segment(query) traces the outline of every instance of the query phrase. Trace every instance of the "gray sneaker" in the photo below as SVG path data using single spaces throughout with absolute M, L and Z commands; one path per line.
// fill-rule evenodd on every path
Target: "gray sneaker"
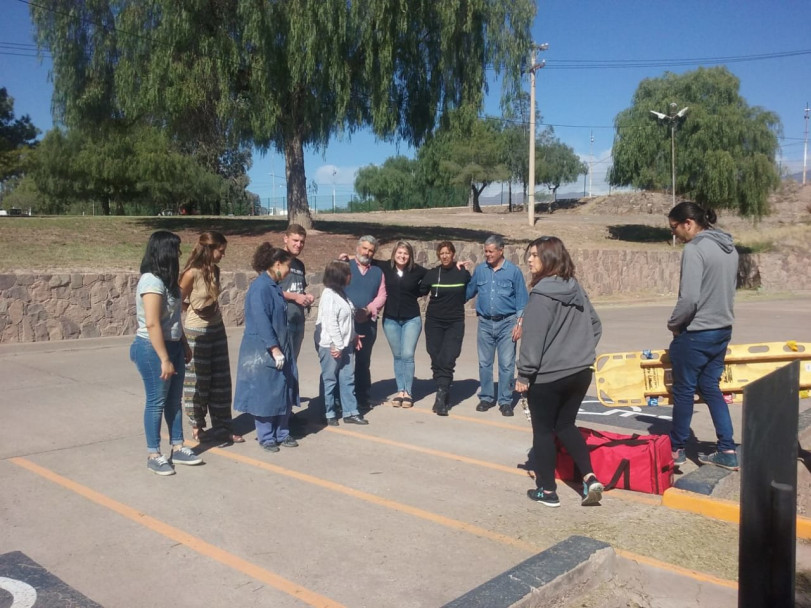
M 165 476 L 174 475 L 175 471 L 168 459 L 164 455 L 159 455 L 156 457 L 148 457 L 147 464 L 148 470 L 158 475 Z
M 701 453 L 697 456 L 700 463 L 714 465 L 726 469 L 734 471 L 739 470 L 739 465 L 737 455 L 736 453 L 714 452 L 715 453 L 705 454 Z
M 197 465 L 204 463 L 202 457 L 194 452 L 193 450 L 188 447 L 181 447 L 181 448 L 172 452 L 171 459 L 172 464 Z
M 677 466 L 683 465 L 686 461 L 686 454 L 684 448 L 680 448 L 672 452 L 672 456 L 674 461 L 674 466 L 679 467 Z

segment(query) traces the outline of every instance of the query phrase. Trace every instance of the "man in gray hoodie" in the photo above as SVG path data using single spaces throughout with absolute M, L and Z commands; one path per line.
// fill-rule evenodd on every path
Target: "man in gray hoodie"
M 733 428 L 728 406 L 719 386 L 734 319 L 733 306 L 737 280 L 738 255 L 730 235 L 712 227 L 717 219 L 715 212 L 685 200 L 670 211 L 668 218 L 673 234 L 686 244 L 682 255 L 678 301 L 666 325 L 673 335 L 669 351 L 672 367 L 673 421 L 670 435 L 675 465 L 686 462 L 685 446 L 690 434 L 690 425 L 694 407 L 694 397 L 697 392 L 709 408 L 717 436 L 717 452 L 697 455 L 699 462 L 733 470 L 739 469 L 733 438 Z

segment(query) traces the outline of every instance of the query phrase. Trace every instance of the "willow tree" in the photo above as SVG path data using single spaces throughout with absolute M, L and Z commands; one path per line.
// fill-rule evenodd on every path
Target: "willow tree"
M 31 6 L 41 43 L 49 48 L 54 58 L 55 103 L 69 115 L 110 103 L 114 111 L 134 120 L 146 116 L 170 129 L 193 125 L 180 110 L 186 105 L 206 110 L 191 114 L 209 125 L 219 122 L 220 130 L 265 150 L 274 149 L 285 155 L 290 221 L 310 226 L 303 151 L 305 147 L 324 148 L 334 135 L 369 127 L 380 137 L 419 145 L 449 109 L 465 105 L 481 107 L 486 87 L 486 68 L 503 75 L 502 91 L 517 89 L 530 42 L 529 31 L 535 8 L 533 0 L 298 0 L 290 3 L 265 0 L 89 0 L 79 3 L 62 0 L 43 0 Z
M 678 194 L 714 208 L 731 208 L 745 216 L 759 217 L 768 212 L 767 196 L 779 183 L 779 172 L 775 159 L 782 127 L 776 114 L 759 107 L 750 107 L 739 92 L 740 81 L 724 67 L 703 68 L 680 75 L 666 73 L 660 78 L 643 80 L 635 92 L 631 107 L 619 113 L 615 119 L 616 132 L 612 151 L 613 163 L 608 175 L 611 185 L 663 190 L 671 187 L 671 130 L 657 123 L 650 111 L 668 113 L 672 102 L 678 109 L 689 107 L 686 117 L 675 130 L 676 190 Z
M 248 142 L 237 126 L 245 115 L 238 95 L 240 68 L 235 19 L 237 0 L 177 2 L 169 0 L 89 0 L 82 2 L 45 0 L 30 5 L 40 47 L 49 51 L 53 58 L 54 114 L 57 123 L 86 131 L 101 126 L 117 130 L 150 126 L 163 129 L 182 152 L 192 156 L 205 170 L 239 182 L 250 165 L 250 153 L 243 147 Z M 219 213 L 219 201 L 200 202 L 204 212 Z

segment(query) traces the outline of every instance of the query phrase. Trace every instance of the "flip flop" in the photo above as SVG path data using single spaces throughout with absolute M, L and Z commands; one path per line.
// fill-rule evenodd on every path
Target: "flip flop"
M 402 406 L 403 406 L 403 397 L 398 396 L 394 396 L 391 400 L 393 407 L 398 408 Z
M 409 408 L 413 407 L 413 399 L 410 397 L 403 397 L 402 400 L 402 407 L 405 408 Z

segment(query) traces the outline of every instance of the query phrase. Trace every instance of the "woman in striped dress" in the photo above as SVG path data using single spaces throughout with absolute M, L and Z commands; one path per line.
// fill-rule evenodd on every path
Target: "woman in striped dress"
M 192 352 L 192 359 L 187 365 L 183 392 L 185 412 L 191 424 L 194 438 L 200 441 L 211 440 L 242 443 L 245 439 L 233 433 L 231 405 L 231 380 L 227 338 L 218 301 L 220 289 L 220 273 L 218 264 L 226 252 L 227 240 L 220 232 L 208 231 L 201 234 L 180 277 L 180 286 L 186 318 L 184 325 L 185 333 Z M 206 414 L 211 418 L 211 430 L 205 434 Z

